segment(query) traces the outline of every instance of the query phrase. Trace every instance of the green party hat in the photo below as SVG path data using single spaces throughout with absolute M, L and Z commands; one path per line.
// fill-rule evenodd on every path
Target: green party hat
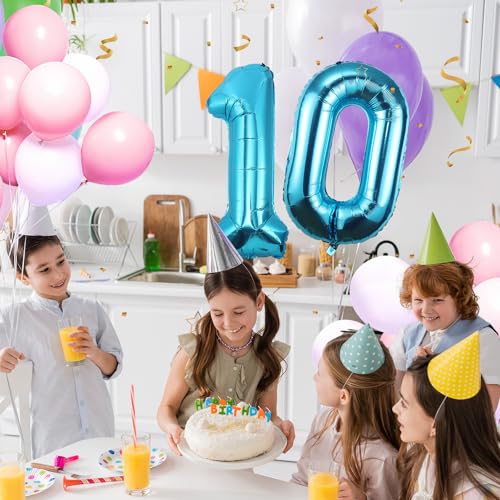
M 441 228 L 433 212 L 431 216 L 425 238 L 418 261 L 419 264 L 429 265 L 455 262 L 454 256 L 449 246 Z
M 365 375 L 373 373 L 379 369 L 383 364 L 385 360 L 385 356 L 382 348 L 372 328 L 367 324 L 362 327 L 343 344 L 340 350 L 340 358 L 342 363 L 347 369 L 353 373 L 361 375 Z

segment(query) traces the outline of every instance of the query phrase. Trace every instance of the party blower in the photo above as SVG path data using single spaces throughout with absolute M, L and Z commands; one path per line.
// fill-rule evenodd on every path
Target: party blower
M 94 484 L 102 484 L 107 483 L 124 482 L 124 476 L 123 476 L 98 477 L 94 478 L 78 479 L 71 479 L 65 476 L 64 475 L 63 482 L 63 487 L 66 492 L 68 488 L 74 486 Z

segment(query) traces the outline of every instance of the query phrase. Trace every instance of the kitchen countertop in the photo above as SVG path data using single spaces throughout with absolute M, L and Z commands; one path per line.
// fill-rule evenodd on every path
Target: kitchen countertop
M 203 286 L 191 284 L 184 284 L 118 281 L 110 278 L 106 281 L 70 281 L 69 291 L 76 293 L 88 293 L 118 295 L 130 296 L 135 295 L 156 297 L 169 296 L 192 298 L 203 298 Z M 321 306 L 338 305 L 344 285 L 336 284 L 332 281 L 320 281 L 313 277 L 309 278 L 302 277 L 298 281 L 298 288 L 270 288 L 264 290 L 274 301 L 295 304 L 316 305 Z M 5 289 L 13 288 L 13 272 L 5 271 L 0 274 L 0 288 Z M 16 290 L 24 296 L 29 289 L 17 281 Z M 78 279 L 82 266 L 72 265 L 72 275 Z M 347 307 L 351 306 L 350 295 L 343 295 L 342 304 Z M 93 271 L 89 265 L 84 267 L 91 276 Z M 109 277 L 113 276 L 117 272 L 109 268 Z M 126 269 L 122 272 L 123 276 L 134 269 Z

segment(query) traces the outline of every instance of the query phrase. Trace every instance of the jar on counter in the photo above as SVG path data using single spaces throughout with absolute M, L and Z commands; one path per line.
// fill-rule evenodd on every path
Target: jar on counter
M 334 278 L 335 282 L 341 284 L 346 283 L 348 276 L 349 270 L 342 260 L 338 260 L 338 264 L 335 268 L 334 273 Z
M 314 277 L 316 268 L 316 249 L 313 247 L 308 247 L 304 248 L 301 248 L 299 252 L 297 264 L 297 272 L 304 277 Z
M 317 266 L 316 271 L 316 278 L 323 281 L 328 281 L 332 279 L 332 266 L 327 263 L 321 263 Z

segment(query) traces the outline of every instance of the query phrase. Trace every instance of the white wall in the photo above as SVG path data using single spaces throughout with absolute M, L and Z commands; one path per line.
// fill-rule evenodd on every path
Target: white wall
M 387 226 L 375 237 L 362 244 L 362 249 L 372 250 L 378 241 L 389 238 L 399 246 L 401 257 L 411 263 L 410 254 L 418 255 L 430 213 L 434 211 L 448 240 L 462 224 L 482 219 L 491 220 L 491 201 L 500 206 L 500 159 L 474 158 L 472 152 L 461 153 L 451 157 L 455 164 L 451 169 L 446 166 L 447 156 L 451 150 L 466 145 L 465 135 L 471 135 L 474 139 L 477 102 L 477 88 L 472 91 L 465 124 L 461 127 L 438 90 L 434 90 L 434 124 L 424 149 L 405 173 L 395 211 Z M 138 222 L 134 246 L 137 255 L 141 255 L 143 199 L 150 194 L 185 194 L 191 201 L 191 214 L 212 213 L 220 216 L 224 213 L 227 200 L 227 157 L 169 156 L 157 155 L 149 168 L 138 180 L 124 186 L 102 186 L 89 184 L 79 190 L 77 196 L 92 206 L 111 205 L 116 213 Z M 337 199 L 349 198 L 356 190 L 358 181 L 348 156 L 336 156 L 334 168 L 330 168 L 328 185 L 335 189 Z M 287 216 L 282 199 L 283 170 L 277 165 L 275 180 L 275 201 L 278 214 L 283 218 L 290 231 L 290 240 L 296 249 L 312 241 L 296 228 Z

